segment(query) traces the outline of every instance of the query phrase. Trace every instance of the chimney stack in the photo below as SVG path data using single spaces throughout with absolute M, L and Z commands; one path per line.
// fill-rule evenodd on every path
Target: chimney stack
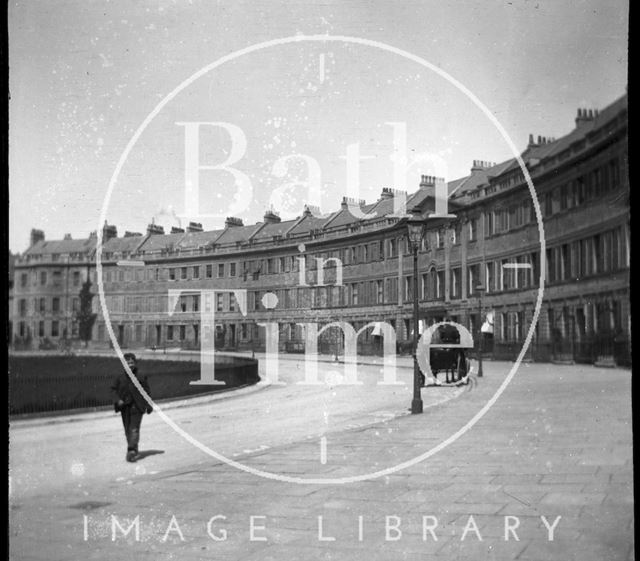
M 117 236 L 117 227 L 114 225 L 108 225 L 106 221 L 103 227 L 103 231 L 102 235 L 103 239 L 103 243 L 109 240 L 109 239 L 116 238 Z
M 43 230 L 36 229 L 32 229 L 31 231 L 30 238 L 30 247 L 34 246 L 37 243 L 45 240 L 45 235 Z
M 235 227 L 239 227 L 243 226 L 243 222 L 241 218 L 233 217 L 227 217 L 225 221 L 225 226 L 226 228 Z
M 478 171 L 483 171 L 481 170 L 487 169 L 496 164 L 493 163 L 488 161 L 478 160 L 473 160 L 473 164 L 471 169 L 471 173 Z
M 444 182 L 444 179 L 433 176 L 426 175 L 422 175 L 421 182 L 419 186 L 420 190 L 424 192 L 426 196 L 435 199 L 436 195 L 436 184 L 439 183 Z
M 170 233 L 172 234 L 176 234 L 185 233 L 185 230 L 181 228 L 173 226 L 172 225 Z
M 426 175 L 422 175 L 420 185 L 419 184 L 420 189 L 436 188 L 435 187 L 435 183 L 436 179 L 434 176 Z
M 598 113 L 597 109 L 594 115 L 594 110 L 589 110 L 582 108 L 578 108 L 576 117 L 575 122 L 577 128 L 587 123 L 592 121 Z
M 194 232 L 202 232 L 203 230 L 202 223 L 190 222 L 186 229 L 188 233 L 189 231 L 190 233 Z
M 364 199 L 360 199 L 360 200 L 350 197 L 348 197 L 344 196 L 341 204 L 341 208 L 344 209 L 348 209 L 351 207 L 361 207 L 365 205 L 365 201 Z
M 382 191 L 380 198 L 382 200 L 394 199 L 394 194 L 391 188 L 383 188 Z
M 65 241 L 70 240 L 72 240 L 72 235 L 69 233 L 65 233 L 63 238 Z
M 163 235 L 164 233 L 164 227 L 160 225 L 157 225 L 153 222 L 147 226 L 147 234 L 152 235 Z
M 264 222 L 268 224 L 279 223 L 281 222 L 281 218 L 276 211 L 270 209 L 265 212 L 264 217 Z
M 129 237 L 133 237 L 142 236 L 142 234 L 138 232 L 125 231 L 124 236 L 125 238 Z

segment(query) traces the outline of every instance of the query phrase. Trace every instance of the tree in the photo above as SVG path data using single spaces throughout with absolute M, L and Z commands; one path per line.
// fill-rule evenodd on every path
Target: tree
M 80 338 L 85 344 L 87 346 L 92 337 L 92 331 L 97 315 L 92 310 L 92 302 L 94 295 L 91 291 L 91 287 L 92 283 L 87 275 L 87 279 L 83 284 L 79 294 L 80 305 L 76 317 L 78 324 L 79 334 Z

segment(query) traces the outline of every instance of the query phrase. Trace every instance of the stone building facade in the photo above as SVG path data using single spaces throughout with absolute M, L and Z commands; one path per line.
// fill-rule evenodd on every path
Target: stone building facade
M 375 203 L 344 199 L 339 209 L 325 217 L 308 206 L 296 220 L 281 221 L 276 212 L 267 211 L 262 222 L 245 226 L 240 218 L 228 218 L 222 230 L 206 231 L 197 223 L 167 233 L 152 223 L 145 234 L 128 232 L 119 238 L 115 226 L 104 225 L 100 276 L 96 267 L 97 239 L 46 241 L 42 232 L 33 230 L 30 248 L 16 260 L 12 323 L 15 344 L 35 346 L 77 336 L 78 291 L 88 274 L 96 293 L 101 278 L 109 322 L 104 316 L 97 295 L 93 303 L 97 316 L 91 344 L 109 346 L 109 324 L 122 347 L 199 347 L 202 306 L 215 315 L 215 340 L 218 348 L 261 349 L 264 345 L 265 321 L 278 324 L 280 349 L 297 352 L 304 348 L 303 323 L 349 322 L 357 330 L 373 322 L 389 322 L 401 344 L 411 338 L 413 266 L 399 204 L 427 215 L 434 210 L 437 178 L 422 175 L 418 190 L 409 196 L 385 188 Z M 448 183 L 449 210 L 457 216 L 446 226 L 436 228 L 427 218 L 428 231 L 418 255 L 420 316 L 426 324 L 448 318 L 478 333 L 481 323 L 492 324 L 494 356 L 514 358 L 527 336 L 532 339 L 529 356 L 535 359 L 562 358 L 592 362 L 605 356 L 629 362 L 629 198 L 626 96 L 600 111 L 578 110 L 575 129 L 561 139 L 532 138 L 520 157 L 533 183 L 537 199 L 535 203 L 517 158 L 496 164 L 475 160 L 468 176 Z M 380 331 L 374 324 L 359 335 L 360 352 L 376 352 L 381 348 Z M 320 350 L 340 353 L 340 330 L 332 327 L 320 339 Z M 531 332 L 541 275 L 546 279 L 537 325 Z M 205 303 L 202 290 L 216 291 Z M 480 295 L 476 289 L 480 284 L 487 289 Z

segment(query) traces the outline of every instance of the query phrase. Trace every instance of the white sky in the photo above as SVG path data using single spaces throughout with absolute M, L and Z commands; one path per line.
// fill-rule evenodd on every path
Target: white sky
M 577 107 L 601 108 L 624 94 L 627 81 L 627 3 L 621 0 L 487 1 L 396 1 L 330 0 L 193 2 L 20 0 L 9 6 L 10 122 L 10 250 L 25 251 L 31 227 L 44 229 L 47 239 L 61 239 L 66 232 L 79 239 L 96 229 L 109 180 L 132 134 L 163 97 L 199 69 L 232 52 L 260 42 L 300 34 L 344 35 L 383 42 L 420 56 L 460 81 L 489 107 L 521 150 L 526 146 L 529 133 L 557 137 L 571 131 Z M 282 189 L 305 169 L 299 166 L 282 179 L 271 174 L 275 160 L 291 153 L 306 154 L 318 162 L 321 178 L 320 200 L 323 210 L 334 210 L 345 193 L 346 145 L 359 143 L 363 160 L 360 167 L 360 197 L 373 202 L 383 187 L 394 187 L 391 122 L 407 122 L 407 157 L 418 160 L 405 177 L 409 191 L 415 190 L 421 173 L 446 176 L 447 181 L 467 174 L 473 159 L 500 161 L 512 156 L 494 127 L 467 98 L 436 74 L 389 53 L 358 45 L 299 43 L 270 48 L 237 59 L 202 77 L 168 104 L 142 135 L 123 168 L 107 212 L 108 222 L 117 225 L 120 236 L 127 230 L 144 232 L 152 217 L 169 227 L 168 212 L 184 210 L 184 129 L 174 124 L 179 121 L 226 121 L 241 127 L 247 139 L 246 155 L 235 165 L 250 178 L 253 190 L 238 214 L 248 223 L 256 222 L 271 204 L 285 217 L 298 213 L 311 196 L 303 189 Z M 202 220 L 206 229 L 219 228 L 230 211 L 235 189 L 228 173 L 206 172 L 201 174 L 201 211 L 222 216 Z M 230 147 L 228 135 L 211 129 L 202 133 L 201 162 L 220 163 Z

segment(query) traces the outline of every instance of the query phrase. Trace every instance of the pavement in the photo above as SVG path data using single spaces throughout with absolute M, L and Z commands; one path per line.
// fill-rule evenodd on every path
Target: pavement
M 43 481 L 28 478 L 10 488 L 10 553 L 12 559 L 112 559 L 321 560 L 426 560 L 431 559 L 634 560 L 631 371 L 541 364 L 522 364 L 510 384 L 486 412 L 481 412 L 507 379 L 512 363 L 486 362 L 483 377 L 462 388 L 423 388 L 426 409 L 422 415 L 400 414 L 396 403 L 408 403 L 405 393 L 394 394 L 393 406 L 383 410 L 374 386 L 360 387 L 365 405 L 369 396 L 378 413 L 362 409 L 355 416 L 336 423 L 330 432 L 309 432 L 306 398 L 320 402 L 341 392 L 335 388 L 320 388 L 307 395 L 295 393 L 295 386 L 273 388 L 218 403 L 221 416 L 225 407 L 237 414 L 260 395 L 284 415 L 271 418 L 261 408 L 248 411 L 248 430 L 238 430 L 237 439 L 254 437 L 252 446 L 232 456 L 235 466 L 176 444 L 170 453 L 151 455 L 136 464 L 117 466 L 123 475 L 114 478 L 61 460 L 68 480 L 60 473 Z M 47 447 L 46 429 L 78 437 L 78 448 L 112 430 L 113 419 L 98 418 L 49 427 L 13 426 L 9 434 L 15 451 L 10 462 L 12 481 L 28 470 L 23 450 L 31 447 L 32 474 L 59 449 Z M 196 406 L 175 410 L 184 424 L 199 411 Z M 355 394 L 347 393 L 336 408 L 343 414 Z M 115 439 L 102 444 L 109 451 L 116 446 Z M 147 443 L 161 437 L 148 433 Z

